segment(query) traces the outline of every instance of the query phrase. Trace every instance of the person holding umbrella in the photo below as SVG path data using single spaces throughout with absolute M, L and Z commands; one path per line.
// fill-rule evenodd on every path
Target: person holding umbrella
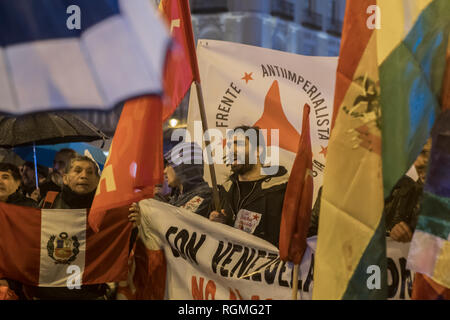
M 38 202 L 40 201 L 40 195 L 39 191 L 36 187 L 35 171 L 34 164 L 31 162 L 27 161 L 24 165 L 19 168 L 22 178 L 21 188 L 23 193 L 26 197 L 30 198 Z M 46 181 L 47 181 L 47 177 L 49 173 L 49 169 L 47 167 L 40 165 L 37 166 L 38 176 L 38 180 L 40 185 Z
M 48 191 L 52 191 L 61 192 L 63 187 L 63 177 L 65 170 L 71 159 L 77 156 L 77 153 L 73 149 L 65 148 L 57 152 L 54 159 L 53 164 L 53 172 L 49 175 L 47 180 L 40 185 L 40 194 L 43 199 L 46 196 Z

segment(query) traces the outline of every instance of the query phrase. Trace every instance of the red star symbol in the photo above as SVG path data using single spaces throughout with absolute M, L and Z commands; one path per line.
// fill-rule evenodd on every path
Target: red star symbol
M 249 73 L 245 72 L 245 74 L 243 78 L 241 78 L 241 79 L 246 81 L 246 85 L 247 84 L 249 80 L 255 80 L 250 76 L 252 76 L 252 72 Z
M 321 146 L 321 150 L 322 149 L 319 153 L 324 155 L 324 157 L 326 157 L 327 151 L 327 147 L 325 147 Z
M 254 220 L 258 220 L 258 215 L 254 214 L 253 217 Z

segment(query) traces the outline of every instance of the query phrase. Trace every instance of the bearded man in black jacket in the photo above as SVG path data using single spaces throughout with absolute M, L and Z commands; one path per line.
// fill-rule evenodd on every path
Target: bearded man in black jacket
M 234 129 L 235 134 L 232 141 L 231 153 L 228 157 L 232 173 L 228 180 L 219 187 L 222 212 L 212 211 L 209 216 L 210 220 L 227 224 L 250 233 L 267 241 L 278 247 L 281 218 L 284 197 L 288 180 L 287 171 L 283 166 L 266 168 L 262 164 L 265 160 L 265 143 L 259 127 L 239 126 Z

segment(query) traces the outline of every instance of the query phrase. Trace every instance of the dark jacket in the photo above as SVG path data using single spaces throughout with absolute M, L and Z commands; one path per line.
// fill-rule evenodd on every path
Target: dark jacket
M 423 184 L 415 181 L 409 177 L 405 175 L 398 182 L 394 187 L 390 195 L 385 199 L 384 210 L 386 229 L 386 231 L 390 231 L 396 224 L 403 221 L 414 231 L 417 223 L 420 206 L 420 201 L 423 190 Z M 311 215 L 311 221 L 308 233 L 308 237 L 317 235 L 318 231 L 320 206 L 322 191 L 322 187 L 320 187 Z
M 44 199 L 46 196 L 47 192 L 52 191 L 57 192 L 61 192 L 62 190 L 62 188 L 53 181 L 50 176 L 49 176 L 44 182 L 39 185 L 41 199 Z
M 318 234 L 319 218 L 320 207 L 322 192 L 322 187 L 323 189 L 322 185 L 319 189 L 311 214 L 311 217 L 310 224 L 307 237 L 309 237 L 314 236 Z
M 420 209 L 420 202 L 423 191 L 423 183 L 415 181 L 411 178 L 405 175 L 398 182 L 394 187 L 389 196 L 385 201 L 384 211 L 386 222 L 386 230 L 389 231 L 397 224 L 402 221 L 408 225 L 413 232 L 416 226 Z
M 168 201 L 171 205 L 185 208 L 205 217 L 209 216 L 209 209 L 212 198 L 212 191 L 207 182 L 205 182 L 203 178 L 204 170 L 204 164 L 194 164 L 193 159 L 191 164 L 187 164 L 183 163 L 177 166 L 172 166 L 182 186 L 182 193 L 178 190 L 174 190 L 173 194 Z
M 250 193 L 244 197 L 246 199 L 241 199 L 237 174 L 232 174 L 224 184 L 219 186 L 219 191 L 221 203 L 221 208 L 224 209 L 227 217 L 227 224 L 239 228 L 240 221 L 237 221 L 239 210 L 244 209 L 254 213 L 260 214 L 260 220 L 253 233 L 254 235 L 272 243 L 278 247 L 281 218 L 284 197 L 288 180 L 287 170 L 280 166 L 277 174 L 268 176 L 256 181 Z
M 52 203 L 47 203 L 45 197 L 40 204 L 41 207 L 47 209 L 81 209 L 90 208 L 92 205 L 93 199 L 95 195 L 95 190 L 89 194 L 81 195 L 74 192 L 68 187 L 64 186 L 61 192 L 58 193 L 55 199 Z
M 7 198 L 6 203 L 23 206 L 38 208 L 38 203 L 32 199 L 25 196 L 23 194 L 20 190 L 17 190 L 16 192 L 12 194 Z

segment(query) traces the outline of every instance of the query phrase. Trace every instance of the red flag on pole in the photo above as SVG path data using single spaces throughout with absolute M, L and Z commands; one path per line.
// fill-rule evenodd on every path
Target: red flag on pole
M 163 181 L 162 136 L 162 105 L 160 97 L 143 97 L 131 100 L 125 103 L 100 180 L 89 216 L 89 224 L 95 231 L 99 230 L 104 216 L 107 210 L 127 205 L 153 196 L 153 186 Z
M 303 112 L 303 118 L 301 136 L 297 153 L 289 179 L 285 195 L 282 213 L 279 242 L 280 258 L 284 261 L 290 261 L 296 264 L 300 263 L 306 247 L 306 241 L 308 229 L 310 223 L 313 191 L 312 162 L 312 156 L 310 134 L 309 117 L 310 109 L 309 105 L 305 104 Z
M 198 66 L 193 32 L 191 18 L 189 3 L 189 0 L 161 0 L 159 8 L 163 13 L 169 25 L 171 34 L 174 38 L 183 48 L 189 58 L 190 69 L 192 73 L 191 78 L 192 80 L 200 82 L 200 79 Z M 185 80 L 189 78 L 186 68 L 183 72 Z
M 189 89 L 193 81 L 200 81 L 200 79 L 193 34 L 189 4 L 189 0 L 162 0 L 159 5 L 159 9 L 162 13 L 167 23 L 174 41 L 171 51 L 169 53 L 164 82 L 165 88 L 165 94 L 163 102 L 164 106 L 163 118 L 165 121 L 181 102 Z
M 179 104 L 189 89 L 193 80 L 199 79 L 199 75 L 193 36 L 189 5 L 188 0 L 161 0 L 160 8 L 169 24 L 174 41 L 166 59 L 166 63 L 164 75 L 164 97 L 145 97 L 128 101 L 125 105 L 115 133 L 109 156 L 105 165 L 89 217 L 89 223 L 94 230 L 98 231 L 106 210 L 125 205 L 153 196 L 153 186 L 163 181 L 162 134 L 162 123 L 167 120 Z

